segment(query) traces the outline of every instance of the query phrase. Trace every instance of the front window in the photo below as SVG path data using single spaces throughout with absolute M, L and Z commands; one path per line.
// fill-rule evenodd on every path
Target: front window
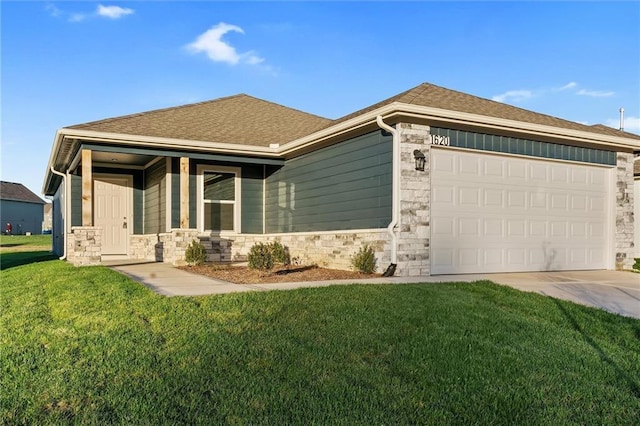
M 217 232 L 226 231 L 238 231 L 238 212 L 239 208 L 238 204 L 239 184 L 238 172 L 226 168 L 221 170 L 217 169 L 207 169 L 202 166 L 199 174 L 200 184 L 201 204 L 199 226 L 200 230 Z

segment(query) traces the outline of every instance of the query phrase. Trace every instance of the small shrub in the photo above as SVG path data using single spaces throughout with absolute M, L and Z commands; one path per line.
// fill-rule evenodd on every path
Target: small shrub
M 252 269 L 257 269 L 263 271 L 269 271 L 273 268 L 274 264 L 274 257 L 272 253 L 270 244 L 256 243 L 251 248 L 248 254 L 248 267 Z
M 351 263 L 352 267 L 360 272 L 370 274 L 374 272 L 376 268 L 376 262 L 375 255 L 373 250 L 370 246 L 365 244 L 364 246 L 360 247 L 359 251 L 351 258 Z
M 269 248 L 273 257 L 274 263 L 279 263 L 284 265 L 288 265 L 290 263 L 288 250 L 279 242 L 275 241 L 269 244 Z
M 640 258 L 635 258 L 634 261 L 635 259 L 635 264 L 633 265 L 633 269 L 640 271 Z
M 198 240 L 194 239 L 189 245 L 186 250 L 185 254 L 185 258 L 186 262 L 190 265 L 200 265 L 204 263 L 207 256 L 204 245 Z

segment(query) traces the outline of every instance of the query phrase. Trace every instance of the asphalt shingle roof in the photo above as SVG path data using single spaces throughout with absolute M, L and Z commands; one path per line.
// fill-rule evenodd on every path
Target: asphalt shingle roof
M 66 128 L 103 132 L 199 141 L 263 146 L 290 141 L 314 132 L 330 124 L 331 120 L 246 95 L 242 94 L 215 100 L 118 117 L 71 126 Z
M 601 125 L 590 126 L 527 110 L 499 102 L 486 99 L 427 83 L 424 83 L 416 87 L 336 120 L 336 123 L 348 120 L 357 116 L 395 102 L 474 114 L 535 124 L 551 126 L 566 129 L 579 130 L 613 136 L 621 136 L 640 140 L 640 135 L 624 132 Z
M 46 204 L 43 200 L 23 185 L 19 183 L 0 181 L 0 199 L 5 200 L 27 202 L 31 203 Z
M 504 119 L 613 136 L 618 136 L 640 140 L 640 136 L 601 125 L 589 126 L 448 89 L 427 83 L 423 83 L 411 89 L 336 120 L 328 119 L 242 94 L 209 101 L 112 118 L 66 127 L 70 129 L 88 130 L 101 132 L 209 142 L 262 146 L 273 144 L 283 144 L 395 102 Z

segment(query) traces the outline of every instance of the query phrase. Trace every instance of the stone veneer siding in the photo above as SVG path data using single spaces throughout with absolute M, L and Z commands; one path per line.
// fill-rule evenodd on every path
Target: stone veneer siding
M 130 236 L 130 240 L 129 257 L 133 259 L 156 261 L 170 263 L 176 265 L 184 265 L 186 249 L 193 240 L 199 239 L 199 234 L 197 230 L 193 229 L 174 229 L 167 233 L 139 235 L 134 235 Z
M 616 210 L 615 261 L 616 269 L 632 269 L 634 262 L 634 197 L 633 154 L 620 152 L 617 154 L 616 177 Z
M 366 243 L 373 248 L 376 258 L 377 272 L 383 272 L 390 263 L 390 247 L 388 243 L 389 235 L 386 229 L 376 230 L 341 231 L 315 233 L 263 234 L 243 234 L 223 237 L 206 235 L 199 235 L 197 230 L 173 230 L 169 233 L 130 236 L 130 257 L 134 259 L 144 259 L 154 261 L 160 261 L 177 265 L 184 264 L 185 252 L 188 245 L 195 239 L 200 239 L 207 252 L 207 261 L 216 262 L 246 261 L 250 247 L 259 242 L 265 243 L 277 241 L 287 247 L 291 258 L 303 264 L 316 264 L 320 266 L 346 270 L 351 269 L 351 257 Z
M 67 234 L 66 242 L 67 246 L 67 260 L 75 266 L 82 266 L 99 265 L 101 262 L 102 227 L 85 226 L 76 226 L 71 228 L 71 233 Z
M 333 269 L 351 270 L 351 257 L 362 247 L 366 244 L 373 248 L 376 259 L 376 272 L 382 272 L 390 265 L 390 254 L 389 235 L 386 229 L 382 230 L 365 230 L 304 233 L 277 234 L 267 235 L 237 235 L 230 239 L 231 256 L 233 260 L 245 260 L 252 245 L 258 242 L 264 243 L 278 241 L 289 250 L 291 259 L 305 265 L 312 264 Z
M 400 211 L 397 258 L 398 262 L 396 276 L 428 276 L 430 272 L 430 147 L 428 140 L 431 127 L 424 125 L 401 123 L 395 126 L 399 133 L 400 143 Z M 425 171 L 415 170 L 414 150 L 420 150 L 426 157 Z

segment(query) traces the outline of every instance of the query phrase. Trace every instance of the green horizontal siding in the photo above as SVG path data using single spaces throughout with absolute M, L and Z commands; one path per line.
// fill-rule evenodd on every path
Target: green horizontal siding
M 241 173 L 242 177 L 241 182 L 241 233 L 263 233 L 263 166 L 243 166 Z
M 71 201 L 71 226 L 82 226 L 82 180 L 81 176 L 70 175 Z
M 163 158 L 144 171 L 144 233 L 147 234 L 165 232 L 166 224 L 166 166 Z
M 171 201 L 171 228 L 180 228 L 180 185 L 179 164 L 180 158 L 171 158 L 171 194 L 172 192 Z
M 197 166 L 203 164 L 214 166 L 222 166 L 241 167 L 241 230 L 245 233 L 262 233 L 263 201 L 263 165 L 242 165 L 235 163 L 196 162 L 190 160 L 190 171 L 191 175 L 189 180 L 190 190 L 190 226 L 194 228 L 197 226 L 197 205 L 202 195 L 197 193 Z M 179 228 L 180 205 L 179 159 L 172 159 L 171 182 L 171 217 L 172 227 Z
M 287 161 L 283 167 L 275 170 L 271 168 L 266 180 L 266 229 L 267 233 L 278 232 L 301 232 L 375 228 L 386 227 L 391 219 L 392 177 L 392 138 L 379 132 L 373 132 Z
M 608 165 L 616 165 L 616 152 L 601 149 L 581 147 L 510 137 L 457 130 L 431 127 L 431 135 L 449 136 L 451 146 L 457 147 L 506 153 L 553 159 Z

